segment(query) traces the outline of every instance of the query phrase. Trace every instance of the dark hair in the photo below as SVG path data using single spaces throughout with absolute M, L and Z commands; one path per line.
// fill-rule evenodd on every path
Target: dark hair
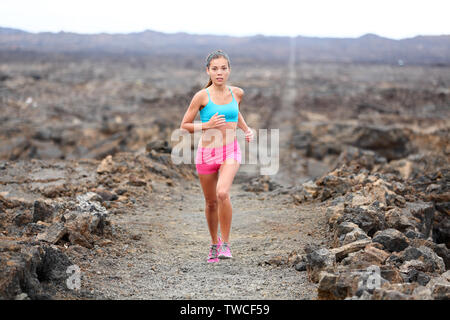
M 230 69 L 230 59 L 228 55 L 223 51 L 219 49 L 209 54 L 207 58 L 206 59 L 206 67 L 209 68 L 211 60 L 216 59 L 221 57 L 225 58 L 228 62 L 228 66 Z M 211 79 L 212 78 L 210 78 L 207 84 L 204 88 L 206 88 L 213 84 Z

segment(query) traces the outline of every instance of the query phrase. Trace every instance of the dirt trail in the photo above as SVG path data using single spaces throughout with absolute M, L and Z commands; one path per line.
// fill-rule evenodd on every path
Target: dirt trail
M 279 158 L 279 168 L 277 173 L 271 178 L 278 183 L 291 186 L 295 185 L 295 176 L 292 175 L 292 162 L 291 142 L 293 134 L 294 122 L 297 118 L 295 111 L 295 102 L 297 94 L 296 86 L 295 85 L 297 76 L 296 73 L 296 65 L 295 52 L 296 50 L 294 38 L 291 38 L 290 45 L 290 53 L 286 70 L 286 77 L 284 85 L 281 92 L 280 107 L 273 110 L 274 112 L 269 121 L 268 128 L 273 129 L 279 129 L 279 147 L 273 151 L 276 151 L 274 156 Z
M 204 201 L 199 184 L 194 182 L 175 187 L 154 184 L 156 192 L 148 194 L 148 207 L 139 206 L 134 215 L 117 215 L 112 217 L 112 222 L 117 229 L 132 235 L 118 248 L 100 248 L 100 253 L 81 261 L 83 287 L 97 298 L 116 299 L 315 299 L 317 286 L 307 280 L 306 272 L 300 272 L 286 262 L 292 252 L 302 253 L 305 243 L 320 243 L 325 236 L 324 209 L 313 206 L 296 207 L 292 204 L 289 195 L 271 196 L 243 191 L 240 184 L 234 184 L 231 191 L 233 210 L 233 220 L 230 240 L 234 259 L 212 264 L 206 262 L 210 240 L 204 213 Z

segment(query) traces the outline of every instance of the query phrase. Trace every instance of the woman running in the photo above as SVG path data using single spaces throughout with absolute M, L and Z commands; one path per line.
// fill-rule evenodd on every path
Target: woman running
M 231 71 L 229 56 L 224 52 L 219 50 L 209 54 L 206 60 L 206 71 L 209 76 L 209 83 L 194 95 L 179 127 L 193 133 L 201 130 L 202 134 L 199 143 L 195 160 L 198 175 L 205 199 L 205 214 L 212 241 L 207 262 L 217 262 L 221 259 L 227 259 L 232 258 L 229 240 L 232 216 L 232 207 L 229 195 L 230 188 L 241 162 L 241 151 L 236 136 L 236 127 L 242 129 L 245 133 L 245 139 L 249 142 L 253 140 L 253 132 L 247 125 L 239 110 L 239 106 L 244 94 L 243 88 L 226 85 Z M 199 111 L 201 123 L 192 123 Z M 221 237 L 217 236 L 220 223 Z

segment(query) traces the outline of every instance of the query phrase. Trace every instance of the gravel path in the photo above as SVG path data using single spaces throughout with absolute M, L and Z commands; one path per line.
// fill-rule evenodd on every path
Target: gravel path
M 300 272 L 285 264 L 278 265 L 265 263 L 279 255 L 284 260 L 294 251 L 302 254 L 304 245 L 312 242 L 319 243 L 325 239 L 324 208 L 309 206 L 298 207 L 292 204 L 289 195 L 270 196 L 243 191 L 241 184 L 234 184 L 230 193 L 233 209 L 233 217 L 230 241 L 234 259 L 212 264 L 206 262 L 210 240 L 204 213 L 204 201 L 199 182 L 189 181 L 174 187 L 154 183 L 154 193 L 148 194 L 147 205 L 136 204 L 136 211 L 111 216 L 111 222 L 123 237 L 109 246 L 97 248 L 92 256 L 87 250 L 77 262 L 82 269 L 82 288 L 96 299 L 297 299 L 316 299 L 316 285 L 307 280 L 306 272 Z

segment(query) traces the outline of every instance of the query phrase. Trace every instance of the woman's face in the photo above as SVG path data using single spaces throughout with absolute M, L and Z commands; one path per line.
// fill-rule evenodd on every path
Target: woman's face
M 211 79 L 213 83 L 217 85 L 221 85 L 227 82 L 230 73 L 230 69 L 228 66 L 228 60 L 222 57 L 220 57 L 210 61 L 210 66 L 206 70 Z

